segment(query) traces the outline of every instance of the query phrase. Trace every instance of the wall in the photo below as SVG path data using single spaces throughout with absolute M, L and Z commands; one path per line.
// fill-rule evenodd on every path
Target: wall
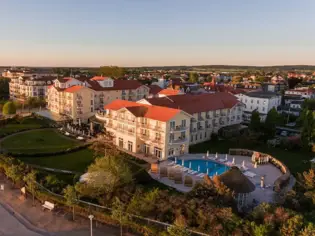
M 259 152 L 260 154 L 269 156 L 269 162 L 278 168 L 283 174 L 283 175 L 278 178 L 274 183 L 274 191 L 278 192 L 282 190 L 281 189 L 287 185 L 290 179 L 291 174 L 289 170 L 286 166 L 286 165 L 274 157 L 268 154 L 263 153 Z M 251 157 L 254 151 L 246 149 L 229 149 L 229 154 L 232 155 L 236 155 L 249 156 Z

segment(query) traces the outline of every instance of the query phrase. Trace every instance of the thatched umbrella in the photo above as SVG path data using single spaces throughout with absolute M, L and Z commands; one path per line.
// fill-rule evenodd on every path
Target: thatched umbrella
M 255 186 L 246 176 L 242 174 L 238 167 L 233 166 L 230 170 L 226 172 L 219 176 L 219 180 L 231 190 L 235 192 L 239 208 L 240 207 L 244 206 L 246 204 L 246 200 L 249 194 L 255 190 Z

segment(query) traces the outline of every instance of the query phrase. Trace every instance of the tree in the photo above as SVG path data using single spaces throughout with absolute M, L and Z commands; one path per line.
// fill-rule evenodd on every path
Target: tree
M 266 82 L 269 80 L 264 76 L 257 76 L 255 80 L 255 82 L 264 83 L 262 82 Z
M 176 219 L 173 226 L 168 227 L 168 229 L 167 230 L 170 236 L 189 236 L 191 235 L 189 231 L 187 230 L 186 226 L 187 224 L 185 218 L 181 215 L 179 215 Z
M 278 112 L 277 112 L 275 108 L 272 108 L 268 113 L 266 119 L 264 123 L 264 133 L 267 139 L 272 138 L 275 136 L 276 130 L 276 125 L 278 124 L 279 118 Z
M 206 79 L 206 82 L 212 82 L 213 79 L 211 75 L 208 75 Z
M 75 214 L 75 209 L 74 207 L 77 200 L 76 193 L 76 191 L 74 187 L 70 185 L 69 185 L 62 191 L 64 192 L 64 196 L 66 200 L 66 204 L 71 208 L 72 206 L 72 216 L 74 222 Z
M 9 166 L 6 170 L 6 175 L 12 180 L 13 184 L 15 184 L 22 179 L 22 173 L 21 169 L 19 165 L 13 165 Z
M 237 83 L 242 82 L 243 78 L 242 80 L 242 76 L 233 76 L 232 78 L 232 82 Z
M 107 76 L 109 77 L 116 78 L 123 77 L 126 73 L 126 69 L 121 67 L 113 66 L 101 66 L 99 70 L 99 75 Z
M 33 198 L 33 204 L 34 206 L 35 199 L 36 183 L 36 178 L 37 172 L 33 171 L 31 171 L 31 172 L 27 174 L 27 175 L 23 177 L 23 181 L 26 183 L 27 187 L 32 194 Z
M 14 103 L 10 101 L 8 102 L 6 102 L 3 107 L 2 112 L 5 116 L 6 115 L 16 114 L 16 108 Z
M 123 235 L 123 228 L 122 228 L 124 223 L 128 221 L 128 216 L 125 212 L 125 205 L 120 200 L 118 197 L 115 197 L 114 201 L 112 205 L 112 218 L 115 219 L 120 222 L 120 226 L 121 236 Z
M 9 98 L 9 79 L 7 78 L 0 77 L 0 100 L 4 99 L 4 100 Z
M 311 110 L 307 110 L 306 113 L 306 117 L 304 118 L 303 123 L 301 137 L 304 147 L 308 148 L 311 143 L 315 141 L 315 129 L 314 112 Z M 303 115 L 304 117 L 305 115 L 305 114 Z
M 255 111 L 252 111 L 249 127 L 249 129 L 253 132 L 260 132 L 261 128 L 261 124 L 260 115 L 258 111 L 257 110 L 253 110 Z
M 118 156 L 115 157 L 97 158 L 93 164 L 88 167 L 87 178 L 85 183 L 77 183 L 76 186 L 77 191 L 84 196 L 92 196 L 96 197 L 105 194 L 107 194 L 109 198 L 113 192 L 117 190 L 121 187 L 132 182 L 132 174 L 128 165 L 124 162 L 122 158 Z
M 189 82 L 193 83 L 197 83 L 198 81 L 199 75 L 198 74 L 194 72 L 190 72 L 189 77 Z

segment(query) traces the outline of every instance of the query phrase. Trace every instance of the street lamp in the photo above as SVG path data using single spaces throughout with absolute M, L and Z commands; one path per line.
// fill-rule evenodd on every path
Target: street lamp
M 93 215 L 89 215 L 88 217 L 90 220 L 90 236 L 93 236 L 93 226 L 92 222 L 94 217 Z

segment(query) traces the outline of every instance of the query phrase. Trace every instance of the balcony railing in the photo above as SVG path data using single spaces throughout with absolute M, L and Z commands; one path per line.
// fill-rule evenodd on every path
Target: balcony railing
M 171 127 L 170 130 L 172 132 L 179 132 L 187 130 L 189 128 L 186 126 L 179 125 L 181 126 Z
M 187 138 L 185 137 L 180 137 L 177 139 L 172 140 L 174 139 L 170 139 L 170 144 L 181 144 L 187 142 Z

